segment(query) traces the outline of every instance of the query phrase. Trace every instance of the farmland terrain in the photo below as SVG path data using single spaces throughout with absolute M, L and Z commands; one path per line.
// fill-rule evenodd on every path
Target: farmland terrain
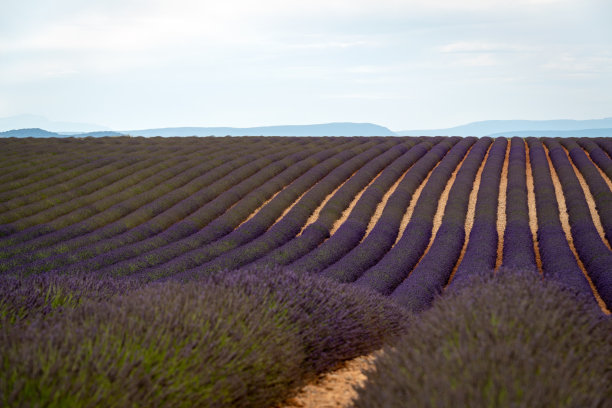
M 504 266 L 529 268 L 590 296 L 605 310 L 612 308 L 612 287 L 610 239 L 612 235 L 612 151 L 610 139 L 461 138 L 457 137 L 283 138 L 210 138 L 154 139 L 134 138 L 1 140 L 3 150 L 0 192 L 0 272 L 27 275 L 51 271 L 118 276 L 134 275 L 144 280 L 202 276 L 250 265 L 284 266 L 299 272 L 319 274 L 341 282 L 349 282 L 375 290 L 416 311 L 427 308 L 435 295 L 476 269 Z
M 542 281 L 577 297 L 600 317 L 609 316 L 612 305 L 612 138 L 368 137 L 252 137 L 129 137 L 0 139 L 0 334 L 10 352 L 0 355 L 5 366 L 24 360 L 18 371 L 0 378 L 0 402 L 47 400 L 74 406 L 94 406 L 101 401 L 120 405 L 134 397 L 145 405 L 165 403 L 193 392 L 201 406 L 264 406 L 283 401 L 289 390 L 338 365 L 342 361 L 375 352 L 405 330 L 410 316 L 435 314 L 438 297 L 476 303 L 495 297 L 455 295 L 480 276 L 519 270 L 528 286 L 502 283 L 516 292 L 498 300 L 511 304 L 516 294 Z M 70 373 L 77 382 L 104 377 L 109 396 L 124 373 L 139 373 L 148 383 L 137 382 L 121 399 L 106 401 L 92 388 L 68 404 L 74 390 L 59 383 L 39 383 L 35 377 L 46 370 L 45 380 Z M 203 388 L 190 383 L 200 368 L 185 364 L 185 355 L 217 370 L 201 377 L 213 386 Z M 215 315 L 224 316 L 202 339 L 197 320 L 210 321 Z M 30 362 L 30 356 L 45 343 L 53 359 Z M 132 345 L 143 361 L 137 364 L 117 350 Z M 119 365 L 100 374 L 96 352 L 104 362 L 117 361 Z M 244 372 L 257 381 L 247 386 L 229 371 Z M 77 360 L 91 361 L 91 373 L 74 368 Z M 161 360 L 171 362 L 171 371 L 154 372 Z M 40 333 L 80 333 L 41 340 Z M 255 347 L 240 334 L 262 336 Z M 245 359 L 243 365 L 226 360 L 223 353 Z M 365 404 L 380 397 L 361 392 Z M 83 345 L 79 341 L 80 334 L 97 339 Z M 128 342 L 130 329 L 141 334 Z M 269 360 L 251 357 L 254 349 Z M 276 352 L 285 365 L 274 363 Z M 71 368 L 60 368 L 64 357 Z M 104 347 L 94 346 L 102 335 Z M 185 376 L 174 382 L 174 372 Z M 319 391 L 306 388 L 317 399 Z M 512 310 L 524 310 L 520 301 Z

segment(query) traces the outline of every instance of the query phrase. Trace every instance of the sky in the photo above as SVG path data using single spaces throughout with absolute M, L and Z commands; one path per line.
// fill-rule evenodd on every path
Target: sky
M 53 120 L 94 123 L 118 130 L 179 126 L 232 126 L 239 127 L 336 122 L 373 122 L 393 130 L 443 128 L 486 119 L 588 119 L 612 117 L 612 0 L 298 0 L 0 0 L 0 117 L 25 114 L 41 115 Z

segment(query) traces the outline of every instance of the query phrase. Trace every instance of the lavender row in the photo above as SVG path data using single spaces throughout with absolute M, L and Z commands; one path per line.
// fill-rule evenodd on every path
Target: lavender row
M 429 242 L 433 226 L 433 219 L 438 206 L 439 199 L 451 175 L 477 139 L 473 137 L 463 139 L 453 147 L 432 172 L 417 202 L 410 220 L 402 236 L 377 264 L 370 268 L 356 280 L 356 284 L 369 287 L 385 295 L 391 294 L 412 270 L 424 252 Z
M 83 185 L 72 188 L 65 188 L 53 196 L 45 193 L 43 198 L 40 194 L 34 194 L 33 202 L 28 205 L 21 204 L 14 212 L 19 215 L 18 219 L 35 214 L 39 213 L 51 207 L 55 208 L 60 204 L 67 204 L 67 202 L 83 198 L 87 195 L 94 193 L 99 194 L 99 190 L 108 187 L 113 183 L 138 171 L 149 171 L 154 166 L 159 166 L 168 161 L 177 158 L 183 160 L 204 155 L 210 155 L 216 152 L 237 150 L 229 147 L 225 148 L 220 147 L 196 150 L 187 148 L 176 151 L 170 152 L 166 150 L 160 150 L 152 154 L 144 154 L 128 157 L 123 160 L 136 162 L 129 167 L 124 167 L 117 171 L 111 172 L 105 176 L 101 177 L 97 177 Z M 6 213 L 2 215 L 2 220 L 10 216 L 15 217 L 15 214 Z M 111 194 L 121 191 L 121 189 L 114 189 Z M 69 205 L 74 208 L 79 207 L 75 204 L 71 203 Z
M 55 231 L 88 218 L 120 202 L 136 195 L 150 190 L 183 172 L 188 171 L 190 166 L 200 165 L 202 160 L 220 160 L 219 150 L 215 149 L 204 155 L 200 155 L 198 150 L 188 156 L 179 155 L 167 160 L 159 160 L 162 167 L 158 169 L 160 173 L 143 181 L 138 181 L 132 188 L 125 188 L 120 192 L 112 192 L 112 196 L 103 196 L 104 191 L 96 192 L 93 204 L 79 208 L 75 208 L 69 203 L 53 209 L 48 213 L 42 213 L 31 218 L 25 218 L 16 222 L 14 226 L 3 226 L 3 228 L 15 228 L 21 231 L 6 239 L 0 240 L 0 247 L 26 241 L 47 233 Z M 56 214 L 61 214 L 61 217 L 55 217 Z M 229 151 L 237 151 L 235 148 Z M 129 177 L 134 178 L 135 174 Z
M 218 174 L 213 171 L 207 172 L 203 175 L 178 188 L 173 189 L 162 196 L 144 205 L 140 206 L 132 212 L 128 216 L 94 230 L 90 233 L 60 244 L 62 251 L 69 249 L 73 252 L 48 260 L 36 261 L 36 266 L 29 264 L 23 267 L 37 270 L 41 268 L 46 269 L 62 265 L 100 254 L 131 242 L 141 240 L 160 232 L 164 229 L 192 213 L 201 210 L 202 206 L 237 184 L 244 184 L 244 181 L 275 161 L 283 158 L 288 152 L 282 151 L 253 160 L 256 156 L 247 156 L 240 159 L 242 165 L 235 169 L 237 163 L 233 163 L 234 170 L 226 174 L 218 180 Z M 25 258 L 44 257 L 49 257 L 49 250 L 38 251 L 35 256 L 26 253 Z M 223 198 L 218 198 L 215 203 L 221 203 L 221 210 L 227 208 Z M 303 148 L 295 146 L 295 151 Z
M 136 162 L 133 158 L 127 162 L 117 157 L 105 157 L 94 161 L 81 162 L 79 166 L 74 167 L 69 170 L 65 170 L 53 177 L 47 178 L 0 194 L 0 198 L 2 211 L 6 211 L 17 207 L 21 205 L 28 204 L 36 201 L 36 194 L 39 194 L 38 198 L 43 197 L 48 194 L 57 194 L 57 190 L 62 191 L 67 191 L 63 187 L 67 185 L 70 187 L 77 186 L 92 179 L 91 174 L 96 175 L 99 171 L 102 175 L 107 172 L 115 170 L 117 165 L 122 166 Z
M 610 179 L 612 179 L 612 159 L 603 151 L 599 145 L 590 138 L 583 137 L 585 138 L 578 138 L 577 141 L 579 145 L 587 151 L 591 159 L 608 177 Z
M 505 159 L 508 143 L 504 137 L 498 137 L 494 142 L 490 149 L 482 174 L 477 197 L 474 220 L 464 255 L 449 285 L 454 286 L 469 279 L 472 274 L 479 271 L 493 270 L 496 262 L 498 242 L 497 223 L 498 201 L 501 174 Z
M 285 188 L 250 219 L 216 241 L 205 244 L 215 232 L 215 226 L 214 222 L 197 233 L 185 239 L 174 242 L 159 248 L 150 254 L 150 262 L 159 265 L 144 272 L 151 277 L 164 277 L 200 265 L 226 252 L 248 243 L 265 233 L 279 218 L 290 205 L 336 168 L 372 145 L 352 142 L 335 155 L 310 169 Z
M 0 241 L 0 247 L 4 247 L 29 244 L 33 249 L 43 247 L 61 241 L 64 237 L 55 240 L 45 234 L 56 233 L 67 227 L 87 223 L 89 218 L 103 215 L 104 211 L 113 211 L 113 207 L 127 200 L 135 200 L 146 193 L 159 189 L 163 183 L 181 181 L 185 183 L 196 176 L 199 170 L 212 170 L 214 166 L 222 163 L 222 158 L 210 158 L 212 163 L 203 163 L 197 156 L 186 161 L 180 157 L 167 161 L 159 173 L 135 184 L 134 188 L 124 190 L 116 196 L 100 197 L 101 201 L 97 200 L 95 204 L 75 209 L 52 220 L 26 228 Z M 10 224 L 4 228 L 14 228 Z M 116 212 L 124 208 L 117 207 Z M 37 241 L 44 241 L 37 246 Z M 102 221 L 99 225 L 105 225 Z M 120 201 L 115 200 L 120 197 Z
M 185 271 L 185 275 L 189 276 L 203 274 L 209 274 L 220 270 L 233 269 L 245 265 L 258 259 L 287 242 L 299 233 L 309 217 L 326 196 L 332 192 L 356 171 L 380 153 L 380 139 L 373 139 L 374 145 L 369 149 L 336 168 L 306 193 L 292 209 L 278 222 L 258 238 L 236 249 L 226 252 L 221 256 L 198 267 Z
M 338 220 L 357 194 L 371 182 L 373 178 L 394 160 L 407 151 L 407 147 L 401 144 L 384 151 L 387 146 L 381 146 L 381 153 L 355 173 L 332 197 L 321 210 L 316 221 L 304 228 L 301 234 L 272 251 L 257 261 L 258 264 L 274 266 L 279 265 L 286 265 L 306 255 L 328 238 L 334 223 Z
M 235 226 L 249 215 L 261 202 L 257 189 L 266 186 L 270 196 L 287 183 L 286 176 L 296 177 L 294 167 L 303 172 L 303 166 L 297 165 L 313 154 L 313 150 L 301 150 L 283 158 L 286 153 L 280 154 L 278 158 L 270 156 L 271 163 L 253 175 L 220 194 L 207 197 L 201 194 L 178 203 L 170 209 L 141 225 L 111 239 L 105 240 L 83 249 L 81 253 L 92 253 L 96 255 L 75 265 L 70 269 L 87 270 L 96 270 L 105 267 L 114 274 L 123 274 L 132 272 L 145 266 L 150 266 L 159 262 L 159 258 L 151 256 L 150 252 L 160 247 L 184 238 L 189 240 L 189 236 L 200 231 L 218 217 L 227 214 L 226 220 L 230 217 Z M 215 193 L 209 189 L 201 191 L 205 194 Z M 192 206 L 200 205 L 194 212 Z M 329 156 L 328 152 L 322 152 L 323 156 Z M 243 199 L 246 205 L 240 205 Z M 307 166 L 312 162 L 306 162 Z M 189 211 L 189 215 L 184 215 Z
M 84 171 L 93 168 L 91 165 L 92 162 L 105 159 L 107 164 L 125 155 L 119 147 L 110 150 L 104 154 L 100 154 L 94 150 L 94 146 L 81 152 L 83 156 L 79 153 L 68 156 L 62 153 L 59 158 L 47 156 L 36 165 L 30 162 L 22 160 L 18 167 L 12 171 L 6 171 L 5 175 L 0 186 L 0 201 L 4 202 L 20 195 L 26 194 L 49 186 L 55 184 L 67 181 Z M 22 171 L 17 171 L 20 167 Z
M 589 283 L 583 274 L 567 241 L 561 222 L 558 204 L 547 157 L 541 142 L 535 138 L 527 138 L 534 185 L 538 223 L 537 237 L 544 276 L 548 279 L 553 279 L 574 292 L 586 295 L 594 299 Z
M 1 169 L 0 184 L 0 193 L 7 196 L 10 199 L 13 195 L 9 191 L 25 186 L 38 180 L 55 177 L 67 170 L 70 170 L 76 167 L 101 158 L 96 152 L 90 152 L 84 151 L 82 156 L 66 160 L 65 156 L 57 157 L 39 157 L 35 160 L 28 160 L 22 157 L 16 157 L 17 163 L 11 166 Z
M 35 193 L 33 197 L 25 196 L 18 197 L 0 205 L 4 210 L 0 216 L 0 224 L 10 223 L 31 216 L 47 209 L 79 198 L 86 194 L 91 193 L 135 172 L 144 169 L 146 169 L 155 164 L 156 159 L 142 160 L 131 158 L 119 163 L 114 163 L 114 170 L 93 179 L 81 186 L 63 189 L 52 196 L 42 193 Z M 101 169 L 99 173 L 104 173 Z
M 599 215 L 604 231 L 608 243 L 612 243 L 612 192 L 595 166 L 587 156 L 583 149 L 573 140 L 569 139 L 557 139 L 568 150 L 571 160 L 578 169 L 584 178 L 593 197 L 596 206 L 596 210 Z
M 106 166 L 127 159 L 135 160 L 134 156 L 142 155 L 136 147 L 126 150 L 117 147 L 106 154 L 99 160 L 92 162 L 91 159 L 76 167 L 72 167 L 69 171 L 64 171 L 52 177 L 44 178 L 34 177 L 34 182 L 29 183 L 22 180 L 8 184 L 15 184 L 19 187 L 0 193 L 0 201 L 5 202 L 22 196 L 31 195 L 37 193 L 44 195 L 53 194 L 54 188 L 66 191 L 69 187 L 77 186 L 92 179 L 91 174 L 88 179 L 87 172 L 99 170 L 101 166 Z M 25 202 L 33 202 L 30 196 L 30 201 Z M 75 160 L 81 161 L 79 158 Z
M 608 156 L 612 158 L 612 138 L 596 138 L 595 140 L 600 147 L 606 152 Z
M 365 239 L 339 260 L 322 271 L 323 275 L 342 282 L 353 282 L 366 270 L 377 263 L 391 248 L 396 240 L 402 219 L 414 193 L 430 172 L 460 139 L 459 137 L 444 139 L 434 146 L 427 153 L 424 145 L 419 148 L 424 154 L 407 172 L 390 197 L 378 221 Z
M 612 264 L 612 253 L 601 239 L 594 225 L 588 206 L 578 179 L 564 149 L 557 141 L 547 138 L 542 138 L 549 151 L 550 158 L 560 179 L 568 211 L 571 230 L 576 250 L 600 296 L 608 308 L 612 307 L 612 276 L 609 269 Z
M 188 162 L 195 166 L 204 159 L 212 159 L 221 152 L 215 150 L 206 152 L 198 151 L 185 154 L 166 156 L 161 161 L 159 157 L 154 157 L 149 160 L 140 162 L 136 165 L 143 168 L 138 171 L 132 171 L 125 169 L 110 174 L 108 178 L 98 181 L 94 180 L 91 184 L 98 184 L 102 186 L 88 193 L 83 190 L 70 192 L 63 195 L 67 197 L 74 196 L 70 201 L 63 198 L 57 202 L 46 200 L 35 203 L 28 207 L 23 207 L 15 211 L 18 213 L 43 210 L 19 219 L 11 224 L 12 228 L 19 230 L 45 223 L 53 222 L 57 223 L 60 217 L 69 215 L 71 223 L 83 220 L 92 214 L 88 212 L 81 212 L 81 217 L 75 217 L 75 213 L 83 208 L 94 210 L 98 213 L 143 191 L 140 187 L 141 183 L 167 168 Z M 242 151 L 241 149 L 227 149 L 222 153 L 230 158 L 239 156 Z M 51 208 L 44 209 L 51 204 Z M 111 177 L 116 180 L 112 182 Z
M 492 142 L 491 138 L 486 137 L 480 139 L 474 144 L 459 170 L 449 193 L 441 225 L 428 251 L 408 276 L 392 293 L 391 297 L 411 311 L 418 312 L 427 309 L 431 304 L 435 296 L 440 293 L 448 281 L 461 252 L 465 239 L 465 222 L 470 196 L 476 175 Z
M 26 252 L 61 242 L 65 245 L 67 240 L 93 232 L 95 240 L 97 240 L 123 232 L 141 223 L 165 209 L 164 205 L 171 204 L 179 199 L 184 198 L 210 184 L 223 177 L 232 178 L 231 171 L 244 172 L 239 168 L 244 167 L 249 171 L 256 171 L 257 165 L 253 166 L 251 162 L 259 157 L 267 155 L 265 151 L 246 156 L 237 154 L 241 156 L 224 164 L 228 157 L 218 156 L 207 161 L 200 162 L 182 163 L 169 169 L 157 183 L 145 190 L 100 212 L 90 206 L 81 209 L 76 215 L 86 219 L 75 223 L 70 222 L 74 219 L 75 213 L 68 214 L 43 227 L 53 232 L 47 234 L 7 249 L 3 252 L 10 255 Z M 44 228 L 36 227 L 22 231 L 21 235 L 25 235 L 25 241 L 29 238 L 28 233 L 37 237 Z M 182 194 L 181 188 L 187 189 L 186 194 Z M 276 150 L 282 150 L 278 145 Z M 83 241 L 78 238 L 77 243 Z
M 359 244 L 366 232 L 370 221 L 378 205 L 389 188 L 418 160 L 432 147 L 428 143 L 421 142 L 402 155 L 386 168 L 380 175 L 364 192 L 347 218 L 332 236 L 311 252 L 290 264 L 291 269 L 300 271 L 319 272 L 336 262 Z
M 536 263 L 532 232 L 529 223 L 529 217 L 528 198 L 526 180 L 526 152 L 524 139 L 514 136 L 511 141 L 508 163 L 506 202 L 506 224 L 504 234 L 504 239 L 502 265 L 504 267 L 536 270 Z

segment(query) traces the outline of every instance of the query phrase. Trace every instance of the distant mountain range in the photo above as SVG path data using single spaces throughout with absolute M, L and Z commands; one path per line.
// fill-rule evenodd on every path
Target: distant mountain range
M 413 130 L 396 131 L 396 135 L 407 136 L 514 136 L 512 135 L 523 136 L 532 135 L 535 136 L 546 136 L 542 134 L 538 135 L 537 132 L 546 131 L 554 132 L 557 136 L 563 136 L 557 133 L 567 131 L 579 131 L 595 129 L 608 129 L 612 128 L 612 118 L 604 118 L 606 119 L 583 120 L 493 120 L 474 122 L 459 126 L 443 129 Z M 571 136 L 578 135 L 574 132 Z
M 228 127 L 183 127 L 135 130 L 124 131 L 124 133 L 134 136 L 222 136 L 228 135 L 235 136 L 258 136 L 262 135 L 269 136 L 396 136 L 396 133 L 385 127 L 369 123 L 329 123 L 325 124 L 301 125 L 272 126 L 240 128 Z
M 261 135 L 270 136 L 480 136 L 507 136 L 592 137 L 612 137 L 612 118 L 588 120 L 497 120 L 481 121 L 444 129 L 408 130 L 394 132 L 385 127 L 370 123 L 359 123 L 343 122 L 322 124 L 252 127 L 245 128 L 229 127 L 179 127 L 118 131 L 108 130 L 78 131 L 68 130 L 83 126 L 97 126 L 93 125 L 59 122 L 53 122 L 41 117 L 29 115 L 20 115 L 18 117 L 0 119 L 0 137 L 95 137 L 129 135 L 150 137 L 155 136 L 257 136 Z M 15 118 L 28 124 L 27 118 L 34 118 L 33 123 L 43 122 L 53 124 L 53 128 L 42 126 L 26 126 L 3 132 L 7 123 L 15 123 Z M 58 128 L 61 124 L 64 128 Z
M 52 121 L 42 116 L 25 114 L 10 117 L 0 118 L 0 132 L 4 131 L 8 131 L 16 129 L 28 129 L 37 128 L 44 129 L 51 132 L 56 132 L 60 133 L 64 132 L 77 133 L 82 134 L 80 133 L 99 131 L 107 131 L 112 130 L 107 127 L 93 124 L 85 123 L 64 122 Z
M 60 137 L 94 137 L 117 136 L 123 135 L 123 133 L 111 131 L 100 131 L 81 133 L 62 133 L 52 132 L 38 128 L 27 128 L 25 129 L 19 129 L 0 132 L 0 137 L 12 137 L 21 138 L 32 137 L 37 138 Z

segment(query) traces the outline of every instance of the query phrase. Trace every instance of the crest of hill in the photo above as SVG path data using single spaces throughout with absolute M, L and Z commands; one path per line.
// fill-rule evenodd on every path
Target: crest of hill
M 345 123 L 340 122 L 336 123 L 305 125 L 269 126 L 259 127 L 240 128 L 230 127 L 182 127 L 133 130 L 122 132 L 134 136 L 376 136 L 396 136 L 396 133 L 385 127 L 370 123 Z

